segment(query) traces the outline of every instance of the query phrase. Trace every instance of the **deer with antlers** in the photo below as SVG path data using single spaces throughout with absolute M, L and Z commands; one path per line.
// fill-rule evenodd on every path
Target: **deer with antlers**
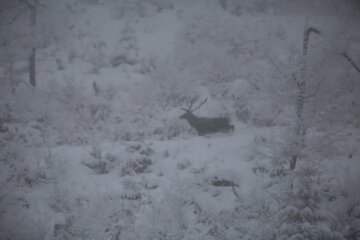
M 230 124 L 230 122 L 229 118 L 225 117 L 212 118 L 202 117 L 198 117 L 193 114 L 193 112 L 199 109 L 207 100 L 207 98 L 202 101 L 195 107 L 194 106 L 194 105 L 197 100 L 197 98 L 193 98 L 187 101 L 186 108 L 181 108 L 181 109 L 186 112 L 180 116 L 180 119 L 186 119 L 191 126 L 197 131 L 200 136 L 210 133 L 223 132 L 227 132 L 232 131 L 234 130 L 234 126 Z

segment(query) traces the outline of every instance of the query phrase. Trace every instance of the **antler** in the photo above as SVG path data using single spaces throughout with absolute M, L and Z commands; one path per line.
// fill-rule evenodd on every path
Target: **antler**
M 207 102 L 207 98 L 206 98 L 198 104 L 198 106 L 192 109 L 193 103 L 196 103 L 194 102 L 198 99 L 196 98 L 195 100 L 194 98 L 192 102 L 191 100 L 191 107 L 189 111 L 193 112 L 199 109 L 203 104 Z
M 192 111 L 191 109 L 194 103 L 197 101 L 198 97 L 192 97 L 194 98 L 186 99 L 186 104 L 185 102 L 186 108 L 181 108 L 182 110 L 187 111 Z
M 206 104 L 207 98 L 205 98 L 202 102 L 201 101 L 197 107 L 193 108 L 194 103 L 198 100 L 198 97 L 194 97 L 190 99 L 189 99 L 186 104 L 186 108 L 181 108 L 182 110 L 192 112 L 199 109 L 205 102 Z
M 195 108 L 190 111 L 192 112 L 199 109 L 203 104 L 207 102 L 207 98 L 206 98 L 201 102 L 200 102 L 198 106 Z

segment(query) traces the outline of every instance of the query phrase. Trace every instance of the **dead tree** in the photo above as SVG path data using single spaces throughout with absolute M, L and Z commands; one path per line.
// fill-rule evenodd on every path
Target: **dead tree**
M 312 27 L 307 27 L 304 32 L 303 47 L 303 56 L 302 65 L 300 73 L 300 77 L 295 74 L 292 75 L 296 85 L 297 96 L 296 97 L 296 112 L 295 135 L 295 139 L 293 145 L 293 152 L 290 161 L 290 170 L 293 170 L 296 166 L 297 161 L 299 157 L 301 150 L 305 147 L 305 143 L 306 129 L 304 115 L 304 109 L 306 89 L 306 80 L 307 80 L 305 75 L 307 70 L 307 62 L 308 48 L 310 36 L 311 32 L 312 33 L 320 34 L 320 31 Z

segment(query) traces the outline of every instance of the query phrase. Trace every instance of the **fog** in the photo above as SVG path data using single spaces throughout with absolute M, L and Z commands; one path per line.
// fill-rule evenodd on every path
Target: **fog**
M 13 240 L 123 240 L 201 240 L 243 240 L 334 239 L 360 240 L 360 234 L 360 54 L 360 2 L 355 0 L 286 1 L 282 0 L 96 0 L 0 0 L 0 239 Z

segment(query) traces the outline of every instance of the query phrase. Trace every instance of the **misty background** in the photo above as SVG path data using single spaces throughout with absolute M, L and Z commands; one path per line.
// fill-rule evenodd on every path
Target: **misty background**
M 0 239 L 9 240 L 130 240 L 134 239 L 159 240 L 229 240 L 236 239 L 259 240 L 326 240 L 337 239 L 360 240 L 360 0 L 354 0 L 113 0 L 0 0 Z

